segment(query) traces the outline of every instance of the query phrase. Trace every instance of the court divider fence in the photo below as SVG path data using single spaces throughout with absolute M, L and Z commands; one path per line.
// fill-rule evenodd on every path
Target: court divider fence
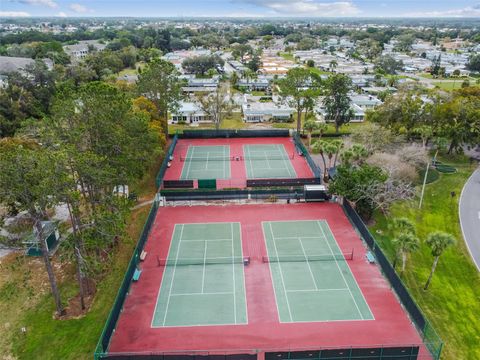
M 214 200 L 226 200 L 249 199 L 255 200 L 260 199 L 270 199 L 274 201 L 277 199 L 292 199 L 299 200 L 304 198 L 304 192 L 303 188 L 294 187 L 287 189 L 282 188 L 270 189 L 242 189 L 212 190 L 198 189 L 187 191 L 189 190 L 169 190 L 161 189 L 160 194 L 167 201 L 191 201 Z
M 216 138 L 237 138 L 272 137 L 289 137 L 290 133 L 288 129 L 276 129 L 254 130 L 221 129 L 217 130 L 213 129 L 206 129 L 202 130 L 184 130 L 183 133 L 176 134 L 181 138 L 188 139 L 194 139 L 201 138 L 199 139 Z
M 280 186 L 278 187 L 285 186 L 297 186 L 310 185 L 321 184 L 321 180 L 318 178 L 272 178 L 270 179 L 247 179 L 246 183 L 247 187 L 257 187 Z
M 317 178 L 321 179 L 322 174 L 321 170 L 316 163 L 315 163 L 307 149 L 303 143 L 300 136 L 296 131 L 293 136 L 294 141 L 296 146 L 298 150 L 305 158 L 311 169 L 313 173 L 315 178 Z
M 392 266 L 363 221 L 355 210 L 345 198 L 342 205 L 346 214 L 358 231 L 363 239 L 375 256 L 376 260 L 385 276 L 394 290 L 404 308 L 406 309 L 417 328 L 421 333 L 423 342 L 435 360 L 439 360 L 443 346 L 443 342 L 435 330 L 424 315 L 421 310 L 412 297 Z
M 129 291 L 133 275 L 140 261 L 140 256 L 147 240 L 152 226 L 156 216 L 160 200 L 160 198 L 157 194 L 151 207 L 146 221 L 125 273 L 125 274 L 111 310 L 103 329 L 94 354 L 94 359 L 97 360 L 105 358 L 108 351 L 109 342 L 114 331 L 125 301 Z
M 173 138 L 171 143 L 166 152 L 165 157 L 163 161 L 157 174 L 155 181 L 156 185 L 157 190 L 162 185 L 162 181 L 166 171 L 168 167 L 168 163 L 170 160 L 171 155 L 172 157 L 178 140 L 178 136 L 176 133 Z

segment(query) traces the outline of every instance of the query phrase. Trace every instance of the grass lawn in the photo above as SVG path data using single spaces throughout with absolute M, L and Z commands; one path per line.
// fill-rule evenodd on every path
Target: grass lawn
M 308 68 L 312 74 L 313 73 L 319 75 L 332 75 L 332 73 L 327 71 L 322 70 L 314 67 L 308 67 Z
M 234 112 L 222 121 L 220 128 L 225 129 L 241 129 L 246 128 L 247 124 L 243 122 L 241 112 Z M 168 126 L 169 134 L 175 134 L 177 131 L 181 133 L 184 130 L 209 129 L 214 129 L 215 127 L 213 123 L 205 123 L 198 126 L 193 127 L 188 124 L 169 124 Z
M 405 273 L 402 277 L 410 292 L 439 333 L 445 343 L 442 359 L 480 359 L 480 319 L 480 276 L 470 258 L 461 234 L 458 217 L 458 202 L 462 187 L 474 169 L 465 158 L 458 157 L 454 159 L 441 158 L 442 162 L 455 166 L 459 172 L 452 174 L 440 174 L 439 180 L 427 186 L 422 209 L 418 210 L 418 198 L 413 201 L 399 203 L 393 206 L 388 218 L 381 214 L 375 216 L 376 223 L 370 228 L 389 258 L 393 259 L 394 251 L 388 226 L 389 221 L 394 217 L 407 217 L 414 221 L 422 244 L 419 250 L 410 256 Z M 427 234 L 437 230 L 448 232 L 457 237 L 457 245 L 443 253 L 429 289 L 424 292 L 423 287 L 428 277 L 433 260 L 429 248 L 424 243 Z M 455 191 L 457 195 L 452 200 L 450 191 Z
M 143 62 L 137 62 L 135 65 L 135 69 L 130 68 L 126 68 L 122 70 L 118 73 L 118 76 L 131 75 L 137 75 L 138 73 L 137 69 L 140 67 L 142 69 L 142 71 L 146 64 Z
M 296 62 L 294 55 L 291 53 L 280 52 L 278 55 L 283 58 L 287 60 L 292 60 L 290 61 Z
M 112 256 L 110 269 L 97 284 L 97 291 L 90 311 L 80 319 L 53 320 L 54 306 L 44 265 L 41 259 L 17 254 L 11 254 L 0 260 L 0 346 L 2 359 L 54 359 L 91 360 L 98 340 L 122 280 L 136 242 L 142 230 L 151 206 L 144 206 L 132 212 L 127 224 L 128 237 L 122 240 Z M 56 254 L 53 258 L 54 267 L 60 287 L 61 295 L 64 302 L 78 293 L 73 265 L 63 265 Z M 133 187 L 140 198 L 145 198 L 155 193 L 154 180 L 158 167 L 153 166 L 149 173 Z M 26 327 L 26 334 L 21 334 L 20 327 Z
M 459 79 L 455 81 L 456 82 L 449 80 L 451 81 L 432 81 L 432 84 L 439 88 L 443 90 L 450 90 L 459 89 L 462 87 L 463 79 Z M 475 82 L 475 81 L 470 80 L 470 86 L 478 86 Z

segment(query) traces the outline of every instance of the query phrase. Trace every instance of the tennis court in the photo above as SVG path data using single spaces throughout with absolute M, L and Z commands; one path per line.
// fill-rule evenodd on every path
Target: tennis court
M 232 222 L 217 223 L 176 224 L 173 233 L 167 260 L 157 259 L 160 266 L 164 266 L 164 271 L 152 321 L 152 327 L 226 325 L 247 324 L 246 302 L 241 235 L 239 223 Z
M 299 322 L 353 320 L 374 320 L 373 316 L 357 283 L 347 263 L 349 259 L 353 259 L 353 251 L 346 253 L 342 253 L 326 221 L 307 220 L 309 221 L 284 221 L 262 222 L 268 255 L 268 260 L 272 277 L 280 322 L 286 323 Z
M 183 163 L 183 167 L 181 175 L 181 180 L 212 179 L 229 179 L 231 176 L 230 161 L 231 163 L 230 151 L 230 147 L 226 145 L 215 145 L 213 146 L 189 146 L 185 157 L 181 157 L 180 159 Z
M 244 145 L 243 149 L 247 179 L 272 178 L 296 178 L 297 175 L 292 165 L 291 160 L 294 157 L 294 153 L 288 154 L 283 144 L 266 144 L 258 145 Z

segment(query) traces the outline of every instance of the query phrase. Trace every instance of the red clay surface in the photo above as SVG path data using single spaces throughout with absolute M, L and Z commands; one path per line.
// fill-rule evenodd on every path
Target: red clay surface
M 110 344 L 109 353 L 123 353 L 127 352 L 158 353 L 201 351 L 235 353 L 289 350 L 352 347 L 410 345 L 421 345 L 420 359 L 430 359 L 420 337 L 377 267 L 366 262 L 364 246 L 339 205 L 330 203 L 300 204 L 272 204 L 213 206 L 167 207 L 160 208 L 145 248 L 148 253 L 146 260 L 141 264 L 142 274 L 140 280 L 132 285 Z M 164 268 L 157 266 L 156 256 L 167 258 L 170 241 L 175 223 L 193 223 L 198 222 L 241 222 L 243 253 L 251 258 L 251 264 L 244 267 L 247 299 L 248 325 L 205 326 L 162 328 L 151 328 L 151 323 Z M 267 255 L 261 225 L 261 221 L 302 220 L 323 220 L 327 220 L 342 251 L 355 251 L 355 258 L 348 263 L 376 320 L 299 323 L 279 323 L 269 265 L 262 262 L 262 257 Z
M 183 167 L 185 162 L 180 161 L 180 156 L 185 157 L 189 146 L 203 146 L 226 145 L 230 146 L 230 156 L 244 156 L 242 145 L 257 144 L 283 144 L 288 155 L 295 154 L 294 159 L 290 160 L 298 178 L 308 178 L 313 176 L 312 172 L 307 162 L 302 156 L 298 156 L 295 151 L 295 146 L 292 138 L 288 137 L 277 137 L 275 138 L 232 138 L 228 139 L 224 138 L 212 139 L 180 139 L 175 148 L 174 155 L 174 159 L 171 163 L 171 167 L 166 172 L 163 180 L 180 180 Z M 221 189 L 226 188 L 245 188 L 247 176 L 245 166 L 245 161 L 231 161 L 231 179 L 225 180 L 217 179 L 217 188 Z

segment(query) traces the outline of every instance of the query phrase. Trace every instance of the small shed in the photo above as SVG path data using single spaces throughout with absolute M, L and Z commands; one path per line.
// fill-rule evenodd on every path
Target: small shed
M 41 223 L 45 238 L 46 247 L 49 253 L 56 249 L 60 239 L 60 235 L 58 229 L 57 224 L 51 221 L 42 221 Z M 35 227 L 31 236 L 24 242 L 27 247 L 26 255 L 31 256 L 41 256 L 42 254 L 40 245 L 38 241 L 38 234 Z

